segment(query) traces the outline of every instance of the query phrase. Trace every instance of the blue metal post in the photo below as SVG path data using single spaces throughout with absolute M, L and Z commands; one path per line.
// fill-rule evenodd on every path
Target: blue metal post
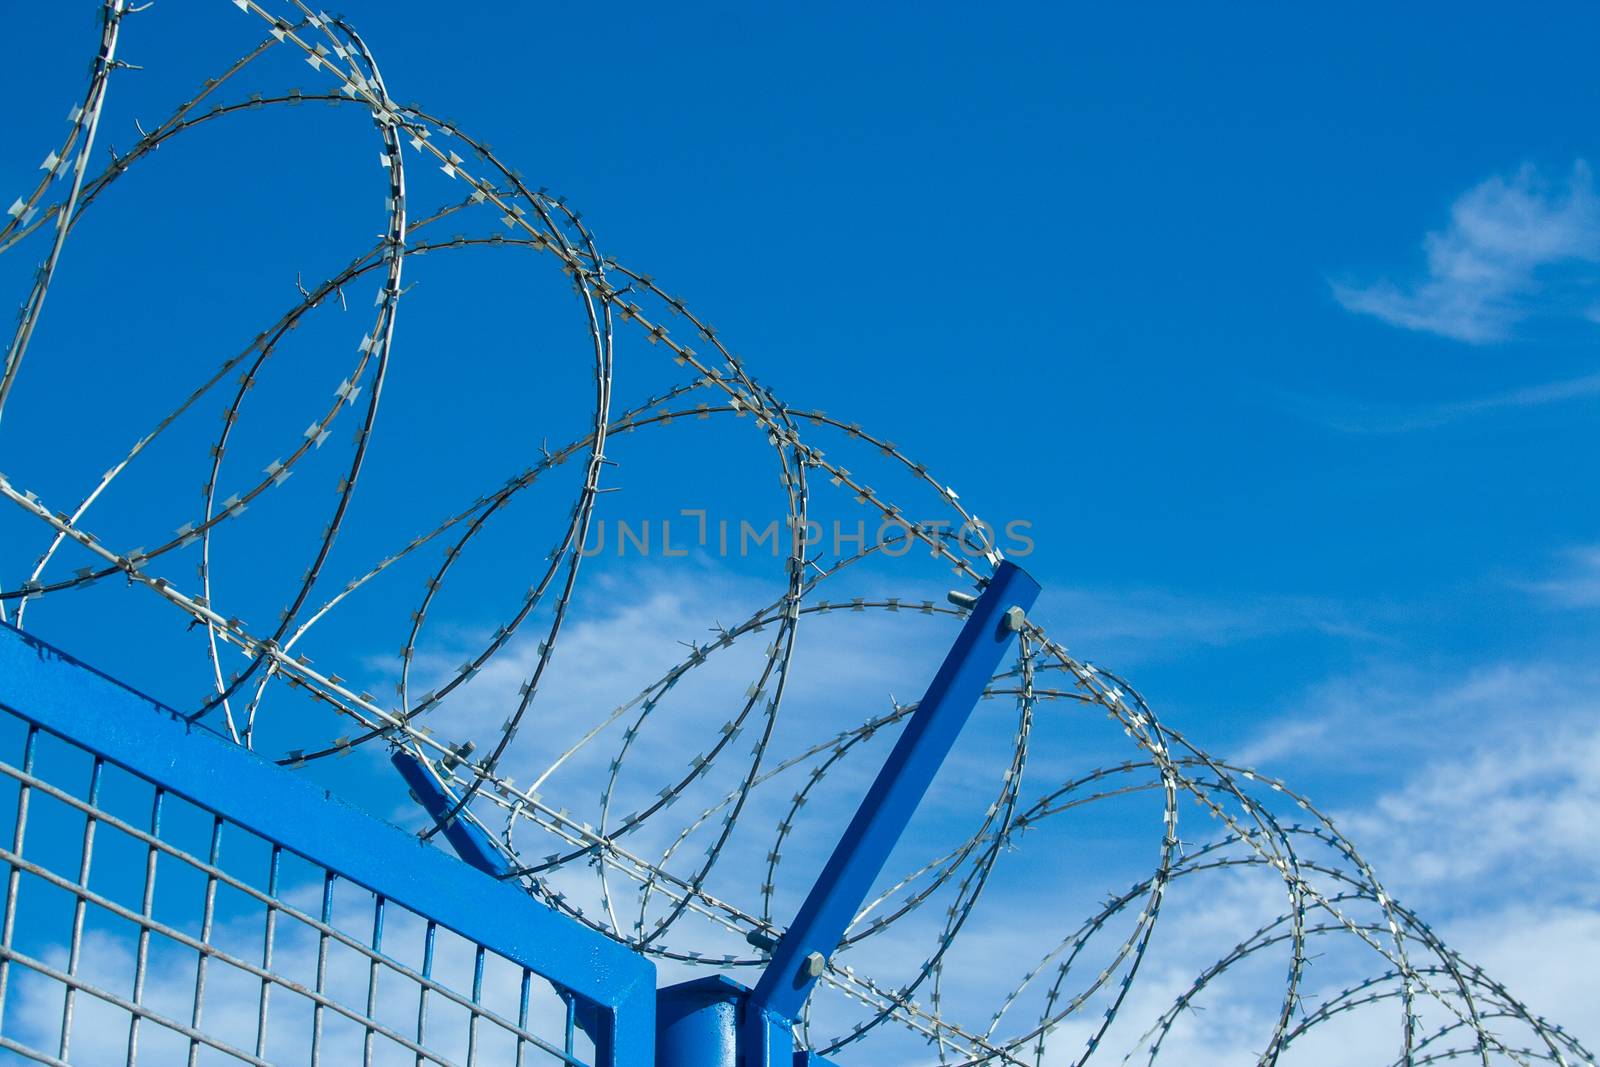
M 1015 636 L 1020 614 L 1032 606 L 1041 588 L 1023 569 L 1004 561 L 970 611 L 970 616 L 796 917 L 774 949 L 771 960 L 745 1004 L 740 1037 L 741 1067 L 789 1067 L 793 1056 L 791 1028 L 826 961 L 836 949 Z
M 655 1067 L 740 1067 L 739 1022 L 750 990 L 723 975 L 715 975 L 660 989 L 657 995 L 657 1034 Z M 790 1060 L 770 1058 L 775 1067 L 834 1067 L 833 1063 L 810 1051 L 794 1051 Z
M 740 1006 L 748 992 L 746 988 L 723 975 L 713 975 L 657 990 L 657 1008 L 656 1067 L 737 1067 L 737 1019 Z

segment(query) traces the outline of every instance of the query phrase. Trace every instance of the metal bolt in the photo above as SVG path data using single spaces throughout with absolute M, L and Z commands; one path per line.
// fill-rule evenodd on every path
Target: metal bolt
M 475 750 L 475 743 L 468 741 L 451 748 L 450 754 L 442 759 L 441 763 L 445 771 L 453 770 L 467 760 Z
M 977 597 L 967 593 L 959 591 L 951 591 L 947 593 L 947 599 L 953 604 L 959 607 L 969 610 L 975 606 L 977 602 Z
M 1027 624 L 1026 613 L 1021 606 L 1012 606 L 1004 612 L 1002 626 L 1005 631 L 1011 633 L 1021 633 Z
M 803 973 L 808 977 L 814 979 L 820 977 L 826 969 L 827 959 L 823 954 L 817 951 L 813 951 L 804 958 L 803 965 Z

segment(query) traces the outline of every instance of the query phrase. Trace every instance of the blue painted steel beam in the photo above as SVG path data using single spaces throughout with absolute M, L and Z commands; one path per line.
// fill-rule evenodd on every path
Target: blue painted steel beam
M 453 817 L 443 824 L 441 832 L 462 860 L 496 878 L 508 878 L 513 871 L 503 854 L 480 827 L 462 818 Z M 427 770 L 422 761 L 408 751 L 398 749 L 391 754 L 391 761 L 400 773 L 417 802 L 425 809 L 438 826 L 458 802 Z
M 785 1040 L 815 982 L 813 952 L 825 960 L 834 953 L 972 711 L 1015 638 L 1010 608 L 1030 609 L 1041 589 L 1036 581 L 1013 563 L 1005 562 L 996 570 L 881 770 L 790 927 L 776 945 L 770 961 L 746 1003 L 741 1044 L 749 1067 L 787 1062 L 793 1051 L 771 1047 Z
M 458 799 L 430 774 L 421 760 L 408 751 L 398 749 L 391 754 L 391 761 L 407 784 L 413 797 L 427 812 L 437 825 L 442 824 L 441 834 L 463 861 L 498 879 L 512 879 L 514 868 L 486 832 L 477 825 L 455 815 L 444 821 L 449 813 L 456 810 Z M 575 1004 L 574 1016 L 577 1025 L 598 1044 L 605 1041 L 606 1023 L 586 1001 Z
M 0 623 L 0 706 L 117 764 L 420 915 L 427 916 L 592 1002 L 604 1017 L 596 1035 L 596 1062 L 604 1067 L 647 1067 L 653 1060 L 655 1037 L 655 967 L 647 958 L 531 899 L 519 885 L 488 878 L 414 836 L 356 809 L 308 779 L 283 769 L 31 636 Z

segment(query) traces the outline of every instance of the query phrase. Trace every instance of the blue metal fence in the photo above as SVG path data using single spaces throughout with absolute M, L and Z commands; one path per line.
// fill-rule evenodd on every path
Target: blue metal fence
M 238 747 L 27 635 L 0 626 L 0 862 L 7 868 L 0 933 L 0 1062 L 174 1064 L 638 1065 L 655 1059 L 655 967 L 640 955 L 543 907 L 513 885 L 500 882 L 335 799 L 317 786 Z
M 463 863 L 13 628 L 0 625 L 0 842 L 6 878 L 0 924 L 0 1063 L 301 1064 L 632 1067 L 798 1067 L 825 1062 L 793 1044 L 795 1020 L 1001 657 L 1024 628 L 1039 586 L 1013 564 L 1003 562 L 978 598 L 963 597 L 967 622 L 754 990 L 717 976 L 657 991 L 655 967 L 642 955 L 534 901 L 511 877 L 491 842 L 457 823 L 445 835 L 471 864 Z M 396 763 L 436 818 L 452 803 L 412 759 Z

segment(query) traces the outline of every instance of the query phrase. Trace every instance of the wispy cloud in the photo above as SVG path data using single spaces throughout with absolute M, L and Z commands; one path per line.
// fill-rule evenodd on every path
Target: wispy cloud
M 577 619 L 565 629 L 519 734 L 502 759 L 500 770 L 581 818 L 599 822 L 601 794 L 629 732 L 637 735 L 619 764 L 611 817 L 645 806 L 716 746 L 759 682 L 770 696 L 779 675 L 762 678 L 776 626 L 750 631 L 727 647 L 717 647 L 715 624 L 736 627 L 782 592 L 769 583 L 710 567 L 691 573 L 646 568 L 626 576 L 599 574 Z M 919 698 L 958 626 L 951 616 L 843 610 L 803 616 L 780 715 L 771 735 L 768 761 L 775 762 L 889 709 L 891 695 L 907 701 Z M 521 700 L 521 689 L 537 663 L 542 631 L 521 634 L 430 714 L 429 724 L 452 741 L 470 737 L 486 749 Z M 443 682 L 490 639 L 489 632 L 440 631 L 415 658 L 415 694 Z M 752 746 L 744 740 L 729 745 L 684 800 L 704 805 L 715 803 L 738 782 Z M 700 646 L 703 660 L 662 691 L 653 687 L 691 655 L 690 643 Z M 636 832 L 636 841 L 665 832 L 664 848 L 680 825 L 670 816 Z M 752 740 L 763 728 L 762 699 L 742 728 Z M 763 794 L 786 802 L 795 788 L 786 780 L 776 780 Z M 651 689 L 648 712 L 638 699 Z
M 1537 595 L 1555 606 L 1571 608 L 1583 608 L 1600 606 L 1600 545 L 1589 545 L 1569 549 L 1565 554 L 1567 565 L 1563 573 L 1553 578 L 1523 584 L 1523 588 Z
M 1549 181 L 1533 165 L 1525 165 L 1509 177 L 1491 177 L 1468 191 L 1452 205 L 1448 227 L 1425 234 L 1426 277 L 1408 286 L 1384 280 L 1366 286 L 1333 282 L 1334 297 L 1348 310 L 1374 316 L 1393 325 L 1478 344 L 1504 339 L 1517 323 L 1536 314 L 1573 311 L 1594 317 L 1553 288 L 1558 268 L 1600 263 L 1600 200 L 1596 197 L 1590 168 L 1580 160 L 1565 181 Z
M 1536 663 L 1487 663 L 1446 681 L 1395 665 L 1379 663 L 1357 675 L 1331 679 L 1310 691 L 1299 709 L 1266 722 L 1254 739 L 1226 755 L 1234 761 L 1275 773 L 1304 769 L 1360 767 L 1374 773 L 1390 774 L 1414 770 L 1438 745 L 1438 724 L 1448 722 L 1456 730 L 1485 737 L 1514 733 L 1521 720 L 1510 713 L 1523 708 L 1538 707 L 1546 717 L 1564 721 L 1578 720 L 1591 706 L 1588 695 L 1595 680 L 1589 672 Z
M 1600 917 L 1594 912 L 1600 868 L 1585 843 L 1600 812 L 1600 746 L 1591 675 L 1575 678 L 1553 666 L 1501 664 L 1448 684 L 1372 685 L 1360 700 L 1352 693 L 1336 732 L 1297 731 L 1297 744 L 1309 761 L 1336 766 L 1358 752 L 1389 750 L 1383 774 L 1325 804 L 1395 897 L 1420 914 L 1470 964 L 1479 965 L 1537 1012 L 1593 1040 L 1592 1002 L 1582 977 L 1600 946 Z M 1134 1052 L 1138 1036 L 1216 959 L 1282 910 L 1282 887 L 1271 870 L 1242 870 L 1175 881 L 1164 902 L 1158 933 L 1103 1051 Z M 946 1002 L 986 1005 L 985 994 L 1050 945 L 1047 922 L 1017 923 L 1031 903 L 1047 895 L 1060 914 L 1076 915 L 1083 888 L 1116 885 L 1109 871 L 1071 858 L 1058 866 L 1029 868 L 1030 880 L 1016 885 L 995 878 L 1003 906 L 997 916 L 976 918 L 951 956 Z M 1220 976 L 1175 1026 L 1165 1049 L 1176 1062 L 1233 1062 L 1254 1058 L 1277 1016 L 1282 958 L 1269 952 Z M 1295 1044 L 1293 1062 L 1314 1066 L 1391 1062 L 1391 1015 L 1377 1005 L 1329 1021 Z M 1316 936 L 1302 993 L 1313 1008 L 1384 967 L 1382 960 L 1344 935 Z M 1088 1036 L 1100 1019 L 1094 1007 L 1061 1025 L 1060 1055 Z M 1207 841 L 1205 828 L 1179 818 L 1186 840 Z M 1098 833 L 1119 825 L 1102 811 Z M 1023 838 L 1022 853 L 1039 843 Z
M 1584 963 L 1600 954 L 1600 864 L 1587 843 L 1600 816 L 1600 728 L 1593 699 L 1544 703 L 1546 694 L 1531 688 L 1509 693 L 1501 714 L 1517 716 L 1517 730 L 1485 731 L 1476 743 L 1442 745 L 1434 758 L 1362 810 L 1347 813 L 1338 820 L 1376 866 L 1387 887 L 1409 905 L 1419 907 L 1457 952 L 1490 972 L 1535 1009 L 1591 1042 L 1596 1038 L 1592 994 L 1582 993 Z
M 1396 898 L 1419 912 L 1470 963 L 1480 965 L 1538 1012 L 1594 1040 L 1592 996 L 1582 991 L 1584 969 L 1600 948 L 1600 918 L 1595 915 L 1600 866 L 1585 845 L 1600 814 L 1600 734 L 1592 669 L 1561 664 L 1504 662 L 1445 680 L 1391 670 L 1331 682 L 1311 699 L 1313 710 L 1271 727 L 1238 761 L 1291 767 L 1280 772 L 1304 789 L 1307 770 L 1342 772 L 1350 777 L 1312 790 Z M 1300 1062 L 1319 1064 L 1387 1061 L 1338 1046 L 1300 1049 Z M 1321 957 L 1311 976 L 1340 987 L 1345 976 L 1322 973 L 1329 962 Z M 1241 995 L 1230 1007 L 1260 1013 L 1263 1003 Z M 1156 978 L 1175 964 L 1157 959 Z M 1259 1016 L 1244 1032 L 1261 1033 Z M 1352 1033 L 1331 1028 L 1342 1043 Z
M 1526 409 L 1600 396 L 1600 373 L 1522 386 L 1494 394 L 1432 404 L 1411 405 L 1379 404 L 1338 397 L 1314 396 L 1275 391 L 1274 396 L 1277 402 L 1299 416 L 1341 432 L 1360 434 L 1391 434 L 1433 428 L 1496 412 Z
M 1071 648 L 1095 661 L 1125 665 L 1187 653 L 1200 649 L 1227 647 L 1290 633 L 1307 632 L 1358 639 L 1377 639 L 1352 606 L 1329 599 L 1288 595 L 1240 596 L 1218 599 L 1153 588 L 1110 589 L 1047 588 L 1041 602 L 1041 614 L 1059 620 L 1053 632 Z
M 1533 726 L 1506 736 L 1484 736 L 1478 742 L 1436 753 L 1403 782 L 1340 819 L 1341 825 L 1382 869 L 1385 881 L 1409 903 L 1425 905 L 1434 916 L 1459 908 L 1470 912 L 1488 898 L 1592 907 L 1599 902 L 1600 860 L 1580 845 L 1600 816 L 1600 733 L 1590 704 L 1586 721 L 1534 717 Z

